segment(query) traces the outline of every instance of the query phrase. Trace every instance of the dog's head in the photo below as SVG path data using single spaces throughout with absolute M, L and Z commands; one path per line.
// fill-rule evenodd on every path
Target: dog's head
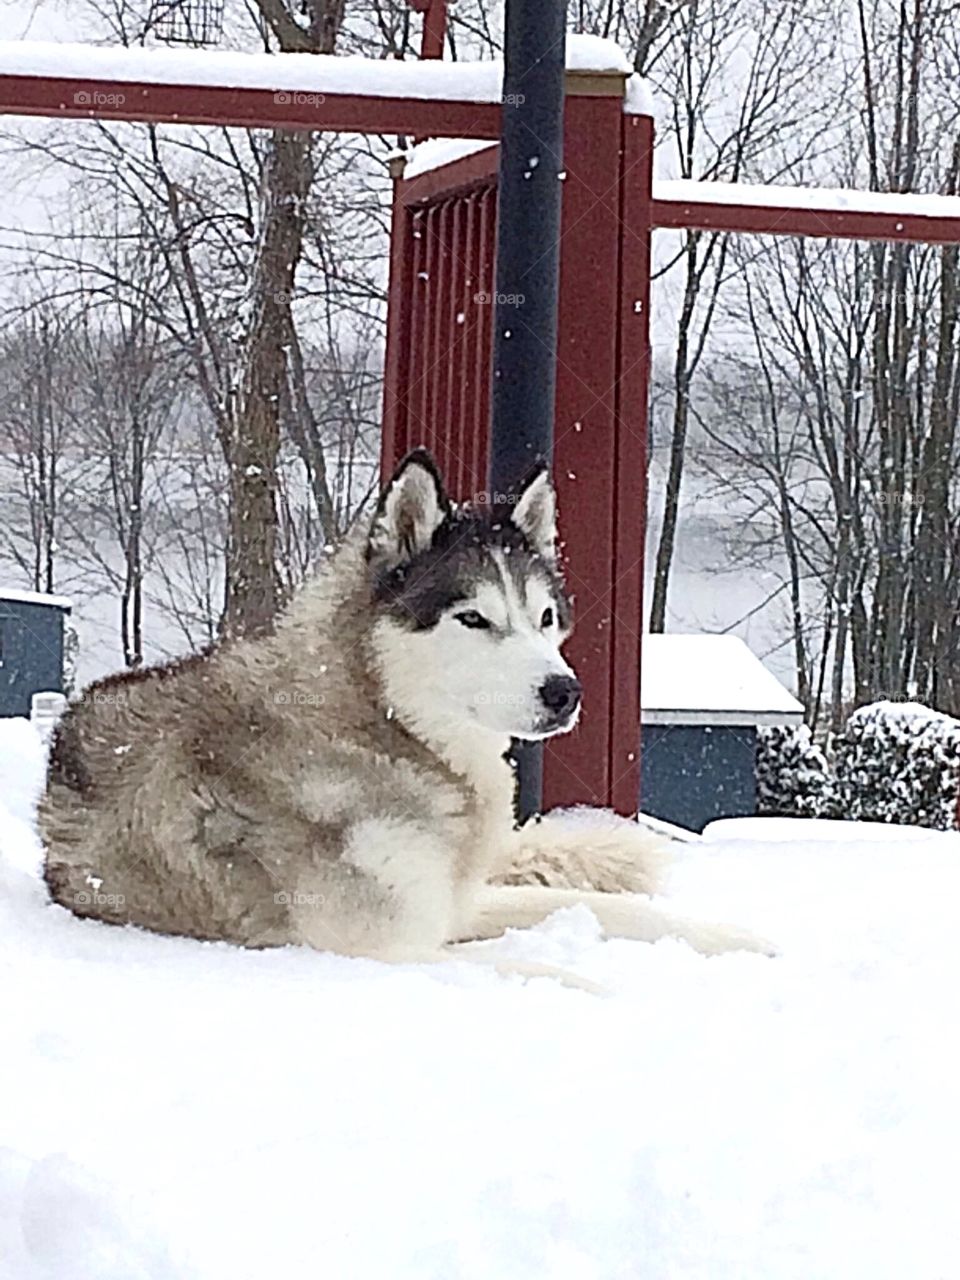
M 433 459 L 425 450 L 417 450 L 405 459 L 381 495 L 366 549 L 375 606 L 374 643 L 387 694 L 401 719 L 412 727 L 448 735 L 470 726 L 517 738 L 540 739 L 570 730 L 577 720 L 581 685 L 559 651 L 571 628 L 571 611 L 557 567 L 555 494 L 546 469 L 537 469 L 519 488 L 483 510 L 454 506 L 447 496 Z

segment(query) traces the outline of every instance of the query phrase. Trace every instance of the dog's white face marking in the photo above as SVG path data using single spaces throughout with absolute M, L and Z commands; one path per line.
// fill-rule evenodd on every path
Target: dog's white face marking
M 450 734 L 478 727 L 503 737 L 544 738 L 573 728 L 579 713 L 578 698 L 567 715 L 557 719 L 544 701 L 542 690 L 550 679 L 574 682 L 574 673 L 559 651 L 564 635 L 554 621 L 544 626 L 538 625 L 545 614 L 555 615 L 554 599 L 545 588 L 530 592 L 525 607 L 484 585 L 473 596 L 447 609 L 433 628 L 416 632 L 404 631 L 387 621 L 376 624 L 375 633 L 381 665 L 401 716 L 448 738 Z M 477 626 L 471 614 L 483 619 L 489 626 Z
M 521 738 L 546 737 L 573 727 L 580 707 L 572 708 L 569 717 L 555 721 L 540 692 L 549 678 L 573 680 L 575 675 L 559 650 L 567 635 L 559 628 L 557 600 L 546 579 L 536 574 L 517 582 L 509 569 L 508 552 L 500 549 L 490 552 L 499 580 L 479 583 L 473 595 L 446 610 L 433 633 L 438 666 L 442 664 L 442 681 L 451 700 L 466 711 L 469 721 L 498 733 Z
M 401 720 L 424 738 L 449 743 L 472 730 L 499 737 L 543 738 L 572 729 L 579 715 L 580 686 L 560 650 L 568 632 L 568 607 L 555 571 L 556 506 L 547 473 L 538 473 L 505 514 L 502 524 L 451 510 L 442 490 L 431 500 L 428 485 L 440 483 L 434 472 L 410 479 L 416 460 L 404 469 L 384 494 L 374 525 L 374 558 L 379 547 L 388 549 L 387 572 L 379 592 L 384 612 L 373 628 L 373 640 L 386 690 Z M 429 547 L 420 543 L 405 560 L 393 561 L 405 542 L 398 520 L 404 509 L 403 496 L 416 492 L 418 510 L 430 509 L 435 528 Z

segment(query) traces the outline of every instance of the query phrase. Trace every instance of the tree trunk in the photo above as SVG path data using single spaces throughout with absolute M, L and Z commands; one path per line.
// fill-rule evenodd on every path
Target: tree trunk
M 271 629 L 279 600 L 279 581 L 275 557 L 277 529 L 276 476 L 280 436 L 280 413 L 286 375 L 284 343 L 290 324 L 290 306 L 296 268 L 302 248 L 305 203 L 312 174 L 310 133 L 276 131 L 273 135 L 264 168 L 264 202 L 263 225 L 251 282 L 251 314 L 233 423 L 230 457 L 230 503 L 225 630 L 229 636 L 261 634 Z
M 678 327 L 674 377 L 675 398 L 668 473 L 664 498 L 663 518 L 656 558 L 649 625 L 651 632 L 664 632 L 669 581 L 675 546 L 689 417 L 689 401 L 692 372 L 689 354 L 690 334 L 700 281 L 697 260 L 698 234 L 688 231 L 686 250 L 686 276 L 684 300 Z
M 291 302 L 297 266 L 302 253 L 306 202 L 312 178 L 313 135 L 308 132 L 275 130 L 264 164 L 262 183 L 262 223 L 250 289 L 250 316 L 238 387 L 233 406 L 229 462 L 230 512 L 226 572 L 226 597 L 222 630 L 227 636 L 256 635 L 271 631 L 281 595 L 276 558 L 278 515 L 276 498 L 280 424 L 287 372 L 284 346 L 292 329 Z M 344 0 L 308 0 L 309 30 L 303 30 L 283 0 L 257 0 L 262 14 L 284 52 L 333 53 L 344 14 Z

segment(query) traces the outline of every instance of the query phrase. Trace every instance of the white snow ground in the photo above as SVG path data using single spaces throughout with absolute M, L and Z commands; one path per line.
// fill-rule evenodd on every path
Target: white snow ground
M 592 916 L 574 911 L 497 949 L 564 965 L 615 989 L 603 999 L 539 980 L 524 984 L 467 964 L 395 968 L 293 950 L 255 953 L 85 924 L 44 903 L 31 808 L 42 777 L 41 749 L 27 722 L 0 721 L 0 1261 L 1 1280 L 286 1280 L 302 1276 L 358 1280 L 953 1280 L 960 1272 L 955 1166 L 960 1145 L 959 1058 L 956 1042 L 960 838 L 948 835 L 878 840 L 854 827 L 797 842 L 751 840 L 761 827 L 728 823 L 684 850 L 670 889 L 677 908 L 752 926 L 781 944 L 775 961 L 744 954 L 706 960 L 672 940 L 652 946 L 599 940 Z

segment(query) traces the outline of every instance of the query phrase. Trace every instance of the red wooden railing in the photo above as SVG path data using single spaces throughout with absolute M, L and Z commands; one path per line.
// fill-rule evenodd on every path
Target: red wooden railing
M 549 745 L 545 765 L 545 803 L 611 804 L 627 813 L 636 809 L 639 783 L 639 669 L 645 493 L 646 390 L 648 373 L 649 197 L 652 121 L 623 113 L 623 76 L 572 76 L 566 111 L 562 262 L 554 473 L 561 505 L 565 568 L 580 619 L 568 652 L 585 686 L 584 713 L 576 732 Z M 389 470 L 411 448 L 422 443 L 433 451 L 457 499 L 482 499 L 486 488 L 490 396 L 497 160 L 495 146 L 395 184 L 383 448 L 384 469 Z M 515 323 L 523 325 L 523 305 L 518 301 Z
M 392 236 L 391 288 L 387 346 L 383 454 L 387 467 L 419 443 L 428 446 L 436 457 L 453 495 L 461 499 L 480 495 L 485 486 L 489 418 L 496 205 L 496 148 L 490 148 L 455 165 L 431 171 L 411 181 L 396 180 Z

